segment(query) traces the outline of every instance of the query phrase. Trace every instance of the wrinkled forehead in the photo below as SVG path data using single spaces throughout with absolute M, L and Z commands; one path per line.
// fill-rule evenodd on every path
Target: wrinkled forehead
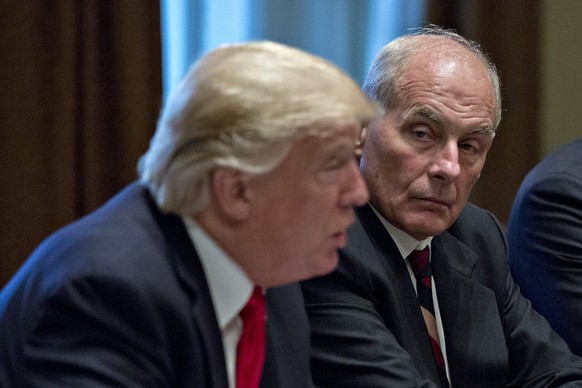
M 494 89 L 494 85 L 487 67 L 472 51 L 458 43 L 441 37 L 430 37 L 437 42 L 433 45 L 426 45 L 426 51 L 421 50 L 411 58 L 406 68 L 398 79 L 397 88 L 401 97 L 408 92 L 422 90 L 437 93 L 452 93 L 457 96 L 466 96 L 480 100 L 482 104 L 492 107 L 492 115 L 495 114 L 496 99 Z

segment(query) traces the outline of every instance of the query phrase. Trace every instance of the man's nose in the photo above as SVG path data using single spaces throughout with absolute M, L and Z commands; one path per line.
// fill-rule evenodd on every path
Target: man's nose
M 355 160 L 350 163 L 349 172 L 346 177 L 346 190 L 345 190 L 341 200 L 342 201 L 341 205 L 346 207 L 351 206 L 361 206 L 368 202 L 369 197 L 369 193 L 365 182 L 361 174 L 358 166 Z
M 430 175 L 447 183 L 452 181 L 460 175 L 459 152 L 457 142 L 449 142 L 435 152 L 435 158 L 430 170 Z

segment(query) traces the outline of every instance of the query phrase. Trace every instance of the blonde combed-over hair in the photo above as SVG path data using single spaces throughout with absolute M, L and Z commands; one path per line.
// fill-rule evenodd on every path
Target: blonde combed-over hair
M 169 95 L 148 150 L 139 161 L 138 168 L 141 182 L 147 185 L 159 207 L 164 211 L 185 215 L 196 215 L 208 205 L 210 172 L 217 167 L 228 167 L 249 173 L 258 174 L 271 171 L 283 160 L 294 143 L 305 136 L 326 136 L 329 128 L 335 125 L 353 125 L 357 130 L 379 114 L 379 108 L 366 97 L 350 77 L 330 62 L 295 48 L 272 42 L 265 41 L 220 46 L 194 64 L 180 84 Z

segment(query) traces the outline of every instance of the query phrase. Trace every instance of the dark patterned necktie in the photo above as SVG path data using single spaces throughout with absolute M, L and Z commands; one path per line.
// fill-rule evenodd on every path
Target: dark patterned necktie
M 240 316 L 243 324 L 242 333 L 237 346 L 236 367 L 236 388 L 258 388 L 260 381 L 265 357 L 266 341 L 266 332 L 265 328 L 266 314 L 266 305 L 264 296 L 260 287 L 256 286 L 249 300 L 245 306 L 241 311 Z
M 432 272 L 429 257 L 429 248 L 427 247 L 422 250 L 415 250 L 409 255 L 408 259 L 411 266 L 417 282 L 417 293 L 422 314 L 428 331 L 433 352 L 439 372 L 440 381 L 443 387 L 449 387 L 448 380 L 446 376 L 445 361 L 440 346 L 440 342 L 436 324 L 432 293 Z

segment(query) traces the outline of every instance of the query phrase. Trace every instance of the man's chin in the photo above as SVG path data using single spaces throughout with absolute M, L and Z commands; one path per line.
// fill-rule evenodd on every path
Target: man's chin
M 333 272 L 337 266 L 339 262 L 339 255 L 338 250 L 334 249 L 334 250 L 328 253 L 322 260 L 318 261 L 319 265 L 316 271 L 315 277 L 319 276 L 323 276 Z
M 441 234 L 447 229 L 450 224 L 439 219 L 438 221 L 433 221 L 427 220 L 424 222 L 420 221 L 416 223 L 411 223 L 407 225 L 407 229 L 403 231 L 405 231 L 417 240 L 423 240 L 429 237 L 435 236 Z

